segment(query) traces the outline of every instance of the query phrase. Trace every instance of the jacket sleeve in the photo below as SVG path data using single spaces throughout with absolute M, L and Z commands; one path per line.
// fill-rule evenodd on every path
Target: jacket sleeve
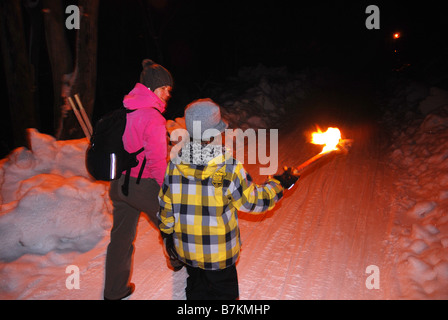
M 170 180 L 169 171 L 169 166 L 168 166 L 162 186 L 159 193 L 159 203 L 160 207 L 159 211 L 157 215 L 160 221 L 159 225 L 159 229 L 163 232 L 167 234 L 173 233 L 175 220 L 174 215 L 172 204 L 172 200 L 171 191 L 169 184 L 169 178 Z
M 242 164 L 238 163 L 229 189 L 231 190 L 231 195 L 233 202 L 235 208 L 240 211 L 246 212 L 261 213 L 273 209 L 277 201 L 281 199 L 283 195 L 283 189 L 277 181 L 278 180 L 270 179 L 262 185 L 255 184 L 250 176 L 245 170 Z

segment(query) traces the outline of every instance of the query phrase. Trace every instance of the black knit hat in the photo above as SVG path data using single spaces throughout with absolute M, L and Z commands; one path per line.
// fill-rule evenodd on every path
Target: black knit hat
M 173 80 L 171 75 L 169 71 L 162 66 L 149 59 L 142 60 L 142 65 L 143 69 L 140 76 L 140 82 L 151 90 L 153 91 L 160 87 L 167 86 L 173 86 Z

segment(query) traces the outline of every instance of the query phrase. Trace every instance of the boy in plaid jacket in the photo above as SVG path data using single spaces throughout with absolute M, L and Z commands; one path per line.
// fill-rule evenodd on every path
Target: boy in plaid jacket
M 171 160 L 168 164 L 163 184 L 159 194 L 160 212 L 159 210 L 160 228 L 169 257 L 180 259 L 186 266 L 188 274 L 186 293 L 187 299 L 237 299 L 239 295 L 237 275 L 235 264 L 239 255 L 241 243 L 237 217 L 237 211 L 260 213 L 274 208 L 276 203 L 283 195 L 283 190 L 292 186 L 297 179 L 286 172 L 260 185 L 255 184 L 241 163 L 226 153 L 223 144 L 207 143 L 201 139 L 208 140 L 207 133 L 212 137 L 221 134 L 227 126 L 221 119 L 219 106 L 209 99 L 201 99 L 189 104 L 184 112 L 187 130 L 192 139 L 183 146 L 179 157 Z

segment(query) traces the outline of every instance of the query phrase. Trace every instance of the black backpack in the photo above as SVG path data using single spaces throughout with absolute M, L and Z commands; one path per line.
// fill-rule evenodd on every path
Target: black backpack
M 120 178 L 123 171 L 126 171 L 125 181 L 122 187 L 122 191 L 124 195 L 128 196 L 128 187 L 131 168 L 138 166 L 137 155 L 143 151 L 143 147 L 135 152 L 130 153 L 125 150 L 122 140 L 126 125 L 126 114 L 136 110 L 128 110 L 124 108 L 120 108 L 105 115 L 95 125 L 88 149 L 86 153 L 86 167 L 91 176 L 97 180 L 104 181 L 112 181 Z M 137 181 L 139 184 L 146 161 L 146 157 L 142 164 Z

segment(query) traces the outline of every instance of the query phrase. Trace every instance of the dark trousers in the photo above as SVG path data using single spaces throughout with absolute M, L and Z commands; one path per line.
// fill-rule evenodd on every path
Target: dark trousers
M 109 194 L 113 205 L 113 224 L 110 236 L 110 242 L 107 249 L 105 273 L 104 298 L 113 300 L 122 298 L 130 291 L 130 284 L 132 260 L 134 249 L 133 243 L 136 235 L 137 226 L 141 211 L 145 213 L 153 224 L 157 227 L 158 220 L 156 215 L 159 209 L 158 195 L 160 187 L 154 179 L 141 179 L 140 183 L 136 185 L 136 178 L 130 178 L 129 185 L 129 195 L 125 197 L 120 189 L 124 181 L 124 175 L 119 179 L 111 182 Z
M 198 268 L 187 266 L 188 278 L 187 277 L 186 296 L 187 300 L 233 300 L 238 299 L 239 295 L 238 281 L 236 267 L 237 266 L 233 265 L 232 266 L 221 270 L 205 270 Z

